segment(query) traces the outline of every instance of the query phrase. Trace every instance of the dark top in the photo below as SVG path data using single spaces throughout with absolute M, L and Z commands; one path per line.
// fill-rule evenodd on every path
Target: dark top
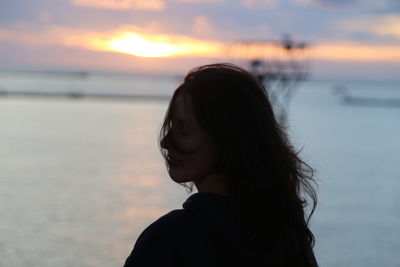
M 159 266 L 168 267 L 196 267 L 215 266 L 222 267 L 227 266 L 231 267 L 240 266 L 261 266 L 263 252 L 240 242 L 237 215 L 233 204 L 229 197 L 208 193 L 195 193 L 184 202 L 183 209 L 174 210 L 163 216 L 146 228 L 138 238 L 130 255 L 127 259 L 124 267 L 155 267 Z

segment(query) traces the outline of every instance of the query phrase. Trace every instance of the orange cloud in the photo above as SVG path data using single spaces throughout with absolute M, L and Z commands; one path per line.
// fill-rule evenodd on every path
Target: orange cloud
M 144 57 L 186 56 L 197 57 L 207 56 L 210 57 L 216 57 L 223 54 L 224 46 L 220 43 L 209 41 L 178 35 L 156 34 L 147 33 L 138 27 L 130 26 L 122 26 L 114 31 L 106 32 L 100 32 L 79 30 L 62 27 L 50 27 L 43 31 L 29 32 L 23 32 L 4 30 L 0 30 L 0 39 L 7 40 L 28 45 L 55 45 L 79 47 L 97 51 L 115 52 Z
M 212 3 L 223 2 L 226 0 L 175 0 L 175 1 L 187 3 Z
M 273 59 L 285 57 L 285 50 L 278 46 L 261 44 L 253 45 L 251 50 L 247 44 L 237 45 L 173 34 L 160 34 L 150 30 L 128 25 L 106 32 L 92 31 L 59 27 L 49 27 L 43 30 L 29 31 L 0 29 L 0 40 L 4 40 L 27 45 L 42 46 L 50 45 L 57 46 L 78 47 L 94 51 L 101 51 L 127 54 L 142 57 L 204 57 L 225 58 L 260 58 Z M 371 62 L 375 61 L 386 62 L 400 62 L 400 47 L 388 45 L 370 45 L 353 42 L 328 42 L 312 45 L 307 53 L 292 54 L 292 56 L 306 57 L 318 60 Z
M 400 62 L 400 47 L 396 46 L 384 45 L 369 45 L 357 43 L 337 43 L 335 44 L 324 44 L 316 45 L 312 48 L 311 53 L 311 57 L 315 59 L 329 60 L 334 61 L 358 61 L 369 62 L 373 61 L 396 62 Z
M 369 0 L 353 1 L 335 1 L 337 2 L 330 0 L 331 1 L 321 0 L 292 0 L 295 5 L 307 7 L 308 6 L 331 8 L 352 8 L 356 7 L 361 4 L 363 5 L 367 5 L 371 7 L 382 7 L 382 5 L 377 4 L 373 4 L 379 2 L 374 0 L 370 1 Z M 379 1 L 384 2 L 384 0 Z
M 71 0 L 71 4 L 75 5 L 75 6 L 95 8 L 102 9 L 125 10 L 133 9 L 142 10 L 149 10 L 160 11 L 164 9 L 165 5 L 162 0 Z

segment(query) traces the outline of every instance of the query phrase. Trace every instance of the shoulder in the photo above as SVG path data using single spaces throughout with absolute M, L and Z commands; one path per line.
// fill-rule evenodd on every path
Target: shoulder
M 162 216 L 150 225 L 149 227 L 158 227 L 156 226 L 165 227 L 170 227 L 175 224 L 178 223 L 184 223 L 187 219 L 189 215 L 188 214 L 186 210 L 180 209 L 175 209 L 177 210 L 173 210 Z
M 174 210 L 164 215 L 148 226 L 141 234 L 137 240 L 133 249 L 124 266 L 174 266 L 174 264 L 177 260 L 177 255 L 178 249 L 182 240 L 187 233 L 187 229 L 189 229 L 189 215 L 185 210 Z
M 174 210 L 162 216 L 147 227 L 142 233 L 139 237 L 138 241 L 141 239 L 150 238 L 154 237 L 159 238 L 165 236 L 170 236 L 177 232 L 186 228 L 190 220 L 190 215 L 184 210 Z

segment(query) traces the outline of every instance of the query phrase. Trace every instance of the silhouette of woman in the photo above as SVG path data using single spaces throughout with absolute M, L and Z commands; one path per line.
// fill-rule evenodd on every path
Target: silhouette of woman
M 313 253 L 314 237 L 308 226 L 309 219 L 315 209 L 316 201 L 312 168 L 301 160 L 289 141 L 284 129 L 276 120 L 266 91 L 262 84 L 248 72 L 232 64 L 213 64 L 197 68 L 188 73 L 183 82 L 175 91 L 169 105 L 160 133 L 160 149 L 165 158 L 168 171 L 172 180 L 185 186 L 191 192 L 194 184 L 198 192 L 190 196 L 183 205 L 183 209 L 174 210 L 160 218 L 145 229 L 138 239 L 131 254 L 126 260 L 125 267 L 166 266 L 220 266 L 231 266 L 316 267 L 317 263 Z M 312 208 L 308 218 L 304 210 L 309 203 Z

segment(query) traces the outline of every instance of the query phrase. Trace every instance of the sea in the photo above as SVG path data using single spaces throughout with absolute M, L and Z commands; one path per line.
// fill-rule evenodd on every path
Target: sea
M 150 223 L 173 209 L 178 209 L 191 194 L 170 179 L 159 151 L 157 137 L 171 95 L 182 79 L 182 75 L 162 75 L 98 72 L 3 71 L 0 77 L 0 267 L 55 267 L 85 266 L 102 267 L 123 266 L 138 236 Z M 316 238 L 314 251 L 321 267 L 347 266 L 352 267 L 400 267 L 400 82 L 379 81 L 321 80 L 312 79 L 298 84 L 288 107 L 287 131 L 303 159 L 316 169 L 318 206 L 309 224 Z

